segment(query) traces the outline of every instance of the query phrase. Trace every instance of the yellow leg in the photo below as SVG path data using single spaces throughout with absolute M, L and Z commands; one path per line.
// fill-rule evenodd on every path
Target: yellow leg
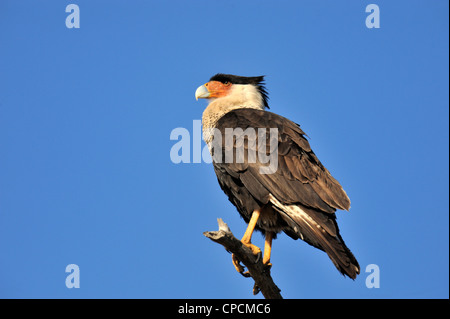
M 260 252 L 259 248 L 251 244 L 251 238 L 258 220 L 260 215 L 260 211 L 256 210 L 255 210 L 252 215 L 247 228 L 241 240 L 242 243 L 248 247 L 252 249 L 252 251 L 256 254 Z
M 263 260 L 263 264 L 269 267 L 273 265 L 270 263 L 271 251 L 272 245 L 272 241 L 274 233 L 272 232 L 266 232 L 265 235 L 265 243 Z
M 260 248 L 256 246 L 251 243 L 251 238 L 258 220 L 260 215 L 260 211 L 259 210 L 255 210 L 252 215 L 247 228 L 241 240 L 242 244 L 250 248 L 255 255 L 261 252 Z M 239 261 L 233 253 L 232 255 L 232 260 L 235 267 L 238 272 L 241 273 L 244 271 L 244 268 L 241 266 Z

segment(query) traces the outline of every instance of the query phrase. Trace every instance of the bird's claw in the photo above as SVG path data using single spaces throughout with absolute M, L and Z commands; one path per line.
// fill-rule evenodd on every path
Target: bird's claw
M 244 272 L 244 267 L 240 264 L 240 260 L 234 255 L 236 254 L 232 254 L 232 261 L 234 266 L 239 273 L 243 274 Z
M 253 289 L 253 295 L 257 295 L 260 291 L 260 290 L 259 286 L 255 283 Z
M 243 276 L 247 278 L 251 276 L 249 272 L 250 271 L 245 271 L 244 273 L 245 267 L 241 265 L 240 260 L 234 255 L 236 254 L 232 254 L 232 260 L 233 264 L 238 272 Z
M 244 266 L 241 265 L 240 260 L 234 255 L 236 254 L 232 254 L 232 261 L 234 266 L 239 273 L 245 277 L 251 277 L 249 271 L 244 272 Z M 243 242 L 242 244 L 249 248 L 254 253 L 252 254 L 256 255 L 256 259 L 255 263 L 258 263 L 261 258 L 262 254 L 261 249 L 258 247 L 250 243 L 245 243 Z

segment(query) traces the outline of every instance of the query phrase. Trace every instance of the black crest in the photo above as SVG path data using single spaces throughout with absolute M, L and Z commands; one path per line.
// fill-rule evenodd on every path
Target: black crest
M 264 76 L 247 77 L 243 76 L 237 76 L 235 75 L 219 73 L 211 77 L 210 81 L 218 81 L 224 83 L 229 82 L 233 84 L 250 84 L 255 85 L 262 96 L 264 105 L 265 108 L 269 108 L 268 101 L 269 97 L 265 86 L 264 80 Z

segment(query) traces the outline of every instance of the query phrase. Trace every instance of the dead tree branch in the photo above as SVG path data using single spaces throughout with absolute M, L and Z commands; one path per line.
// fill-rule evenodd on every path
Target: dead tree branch
M 266 299 L 282 299 L 279 289 L 274 282 L 270 274 L 270 268 L 265 266 L 262 262 L 262 259 L 260 255 L 254 255 L 250 249 L 241 243 L 232 233 L 227 225 L 220 217 L 218 220 L 219 227 L 219 231 L 211 231 L 203 233 L 206 237 L 219 244 L 225 247 L 226 250 L 234 254 L 247 268 L 248 272 L 242 274 L 246 277 L 251 277 L 254 279 L 255 283 L 253 290 L 255 296 L 260 290 Z

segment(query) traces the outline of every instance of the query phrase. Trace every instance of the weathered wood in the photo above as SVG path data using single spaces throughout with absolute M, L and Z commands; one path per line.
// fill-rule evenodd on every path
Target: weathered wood
M 232 253 L 247 267 L 248 271 L 242 274 L 246 277 L 251 277 L 256 281 L 252 292 L 256 295 L 260 291 L 266 299 L 282 299 L 279 289 L 274 282 L 270 274 L 270 267 L 266 267 L 262 262 L 262 258 L 261 254 L 256 255 L 238 239 L 233 235 L 228 226 L 220 217 L 218 220 L 219 227 L 219 231 L 208 231 L 203 233 L 206 237 L 219 244 L 225 247 L 226 250 Z

